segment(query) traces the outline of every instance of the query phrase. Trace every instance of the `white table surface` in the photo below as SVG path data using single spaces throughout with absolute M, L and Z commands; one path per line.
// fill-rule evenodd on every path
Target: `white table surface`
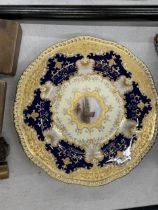
M 152 149 L 141 162 L 139 166 L 126 176 L 107 185 L 96 187 L 85 187 L 77 185 L 67 184 L 63 183 L 51 178 L 29 160 L 24 153 L 19 141 L 13 122 L 13 107 L 15 96 L 17 82 L 21 74 L 28 65 L 45 49 L 54 43 L 80 35 L 89 35 L 105 39 L 116 41 L 124 45 L 128 48 L 146 63 L 150 69 L 158 88 L 158 56 L 155 51 L 153 43 L 153 38 L 158 31 L 157 22 L 151 23 L 152 22 L 144 23 L 138 22 L 132 23 L 128 22 L 124 23 L 114 22 L 51 22 L 21 22 L 23 33 L 20 54 L 18 64 L 17 73 L 15 77 L 2 77 L 0 78 L 6 80 L 8 84 L 5 114 L 3 129 L 3 135 L 7 140 L 10 145 L 10 153 L 8 160 L 10 171 L 10 178 L 6 180 L 0 181 L 0 210 L 103 210 L 117 209 L 145 205 L 158 204 L 158 143 L 157 141 Z M 14 2 L 20 2 L 18 0 Z
M 66 4 L 75 4 L 83 5 L 87 4 L 90 5 L 95 4 L 95 5 L 99 4 L 104 5 L 124 5 L 122 4 L 131 5 L 157 5 L 158 3 L 158 1 L 156 0 L 57 0 L 59 1 L 53 0 L 0 0 L 0 5 L 13 4 L 17 5 L 20 4 L 40 4 L 44 5 L 51 4 L 55 5 Z

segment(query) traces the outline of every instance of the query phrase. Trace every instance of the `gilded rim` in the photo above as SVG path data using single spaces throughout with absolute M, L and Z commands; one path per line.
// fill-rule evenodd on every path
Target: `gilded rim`
M 56 44 L 46 50 L 30 65 L 27 68 L 22 75 L 18 83 L 16 97 L 14 107 L 14 120 L 16 129 L 18 133 L 24 150 L 27 155 L 34 163 L 40 167 L 51 176 L 57 178 L 57 179 L 67 183 L 72 183 L 90 186 L 97 186 L 109 183 L 114 180 L 119 178 L 127 174 L 134 168 L 138 165 L 141 160 L 150 149 L 152 146 L 156 138 L 158 127 L 158 97 L 156 89 L 151 75 L 150 72 L 145 64 L 128 50 L 128 49 L 121 45 L 117 43 L 87 36 L 80 36 L 73 39 L 68 40 L 58 44 Z M 19 115 L 19 111 L 21 92 L 22 87 L 24 82 L 27 75 L 38 63 L 43 57 L 43 56 L 47 54 L 53 50 L 62 46 L 68 45 L 79 40 L 88 40 L 100 43 L 108 44 L 112 46 L 114 46 L 118 48 L 124 52 L 137 63 L 146 73 L 150 83 L 156 103 L 156 116 L 154 133 L 151 140 L 150 144 L 148 146 L 135 162 L 131 165 L 130 163 L 128 166 L 125 170 L 118 174 L 114 174 L 114 175 L 103 180 L 94 181 L 92 180 L 89 181 L 85 180 L 69 179 L 57 174 L 56 172 L 51 170 L 42 163 L 41 164 L 40 160 L 36 157 L 28 150 L 24 135 L 21 128 L 21 124 L 18 119 Z

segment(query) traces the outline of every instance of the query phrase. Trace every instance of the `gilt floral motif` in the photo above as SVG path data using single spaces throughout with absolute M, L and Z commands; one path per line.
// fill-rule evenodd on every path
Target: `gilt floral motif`
M 39 165 L 52 176 L 69 183 L 78 183 L 88 185 L 98 185 L 109 182 L 128 173 L 131 169 L 135 167 L 151 146 L 155 137 L 157 109 L 156 106 L 157 100 L 157 96 L 148 70 L 143 63 L 122 46 L 112 42 L 97 39 L 89 37 L 80 37 L 64 44 L 55 46 L 58 50 L 51 48 L 39 57 L 35 63 L 31 65 L 21 79 L 19 85 L 17 93 L 17 100 L 15 106 L 15 120 L 16 126 L 25 150 L 30 158 Z M 149 82 L 148 89 L 146 86 L 143 77 Z M 37 65 L 40 60 L 42 65 Z

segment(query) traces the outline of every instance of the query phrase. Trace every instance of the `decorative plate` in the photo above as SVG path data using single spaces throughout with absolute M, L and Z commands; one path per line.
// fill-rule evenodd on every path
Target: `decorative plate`
M 157 94 L 151 76 L 147 67 L 136 57 L 128 50 L 120 44 L 91 37 L 84 36 L 79 37 L 54 45 L 46 50 L 26 69 L 21 77 L 18 85 L 14 112 L 16 128 L 20 137 L 21 142 L 26 153 L 31 160 L 43 169 L 51 176 L 67 183 L 73 183 L 92 186 L 102 185 L 110 182 L 130 172 L 141 160 L 153 144 L 156 134 L 157 128 L 156 124 L 157 118 Z

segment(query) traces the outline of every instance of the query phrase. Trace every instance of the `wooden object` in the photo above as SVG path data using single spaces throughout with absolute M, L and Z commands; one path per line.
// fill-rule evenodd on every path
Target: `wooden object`
M 7 162 L 3 162 L 1 163 L 0 164 L 0 179 L 5 179 L 9 177 L 9 171 Z
M 0 18 L 11 19 L 27 19 L 46 20 L 50 19 L 55 20 L 124 20 L 122 21 L 131 20 L 140 20 L 144 21 L 151 20 L 158 20 L 158 5 L 1 5 L 0 8 Z
M 1 135 L 3 121 L 4 109 L 5 103 L 6 89 L 7 85 L 5 81 L 1 81 L 0 79 L 0 133 Z
M 0 162 L 5 162 L 6 158 L 8 154 L 9 147 L 4 138 L 2 137 L 0 137 Z
M 12 21 L 4 20 L 0 20 L 0 74 L 13 75 L 15 74 L 17 66 L 17 63 L 19 52 L 21 40 L 22 31 L 19 23 Z
M 0 179 L 8 178 L 9 176 L 9 172 L 8 165 L 6 161 L 6 158 L 8 154 L 9 150 L 9 145 L 8 145 L 3 137 L 0 137 Z
M 6 163 L 6 158 L 8 154 L 8 145 L 5 141 L 3 137 L 0 137 L 0 179 L 8 178 L 9 174 L 9 171 L 7 161 Z M 4 109 L 5 104 L 6 88 L 6 82 L 4 81 L 0 81 L 0 133 L 1 135 L 3 121 Z

